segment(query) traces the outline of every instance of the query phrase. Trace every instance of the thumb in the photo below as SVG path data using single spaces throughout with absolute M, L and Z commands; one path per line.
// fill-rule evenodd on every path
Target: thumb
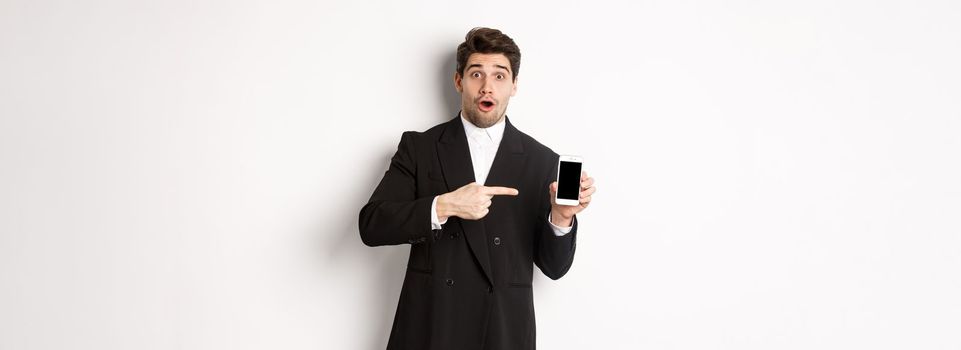
M 558 186 L 556 181 L 554 182 L 552 182 L 549 186 L 550 190 L 552 193 L 557 191 L 557 186 Z

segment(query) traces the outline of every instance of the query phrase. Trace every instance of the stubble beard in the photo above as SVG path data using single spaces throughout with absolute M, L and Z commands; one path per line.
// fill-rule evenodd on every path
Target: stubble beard
M 464 117 L 470 122 L 479 128 L 488 128 L 500 122 L 504 117 L 506 109 L 502 111 L 500 108 L 496 108 L 488 114 L 477 110 L 477 106 L 475 105 L 464 109 Z

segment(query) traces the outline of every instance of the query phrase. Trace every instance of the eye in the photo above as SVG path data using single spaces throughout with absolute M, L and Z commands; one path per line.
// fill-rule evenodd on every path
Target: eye
M 478 72 L 474 72 L 470 75 L 475 78 L 479 78 L 480 77 L 480 73 Z
M 502 74 L 497 74 L 496 77 L 499 81 L 500 80 L 504 79 L 504 75 Z

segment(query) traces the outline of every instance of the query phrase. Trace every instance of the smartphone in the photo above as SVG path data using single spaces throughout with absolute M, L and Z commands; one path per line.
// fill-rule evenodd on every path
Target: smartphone
M 557 176 L 558 188 L 556 192 L 555 202 L 559 205 L 571 206 L 575 206 L 579 205 L 580 180 L 582 168 L 582 158 L 578 156 L 568 155 L 560 155 L 558 162 L 558 172 Z

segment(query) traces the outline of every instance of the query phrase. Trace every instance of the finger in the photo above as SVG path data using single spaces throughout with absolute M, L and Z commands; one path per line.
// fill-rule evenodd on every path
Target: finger
M 596 187 L 592 187 L 590 188 L 589 188 L 580 192 L 579 197 L 582 198 L 589 197 L 593 195 L 596 190 Z
M 582 206 L 586 207 L 590 202 L 592 198 L 590 197 L 592 196 L 588 196 L 586 197 L 580 198 L 579 202 Z
M 553 182 L 549 185 L 549 189 L 551 193 L 555 193 L 557 190 L 557 181 Z
M 594 183 L 594 179 L 589 177 L 590 178 L 584 179 L 586 180 L 581 181 L 581 187 L 585 189 L 592 187 L 592 186 Z
M 493 186 L 494 187 L 483 187 L 485 194 L 492 195 L 506 195 L 515 196 L 519 194 L 518 190 L 513 188 Z
M 580 180 L 583 181 L 587 179 L 588 179 L 588 175 L 586 171 L 582 171 Z

